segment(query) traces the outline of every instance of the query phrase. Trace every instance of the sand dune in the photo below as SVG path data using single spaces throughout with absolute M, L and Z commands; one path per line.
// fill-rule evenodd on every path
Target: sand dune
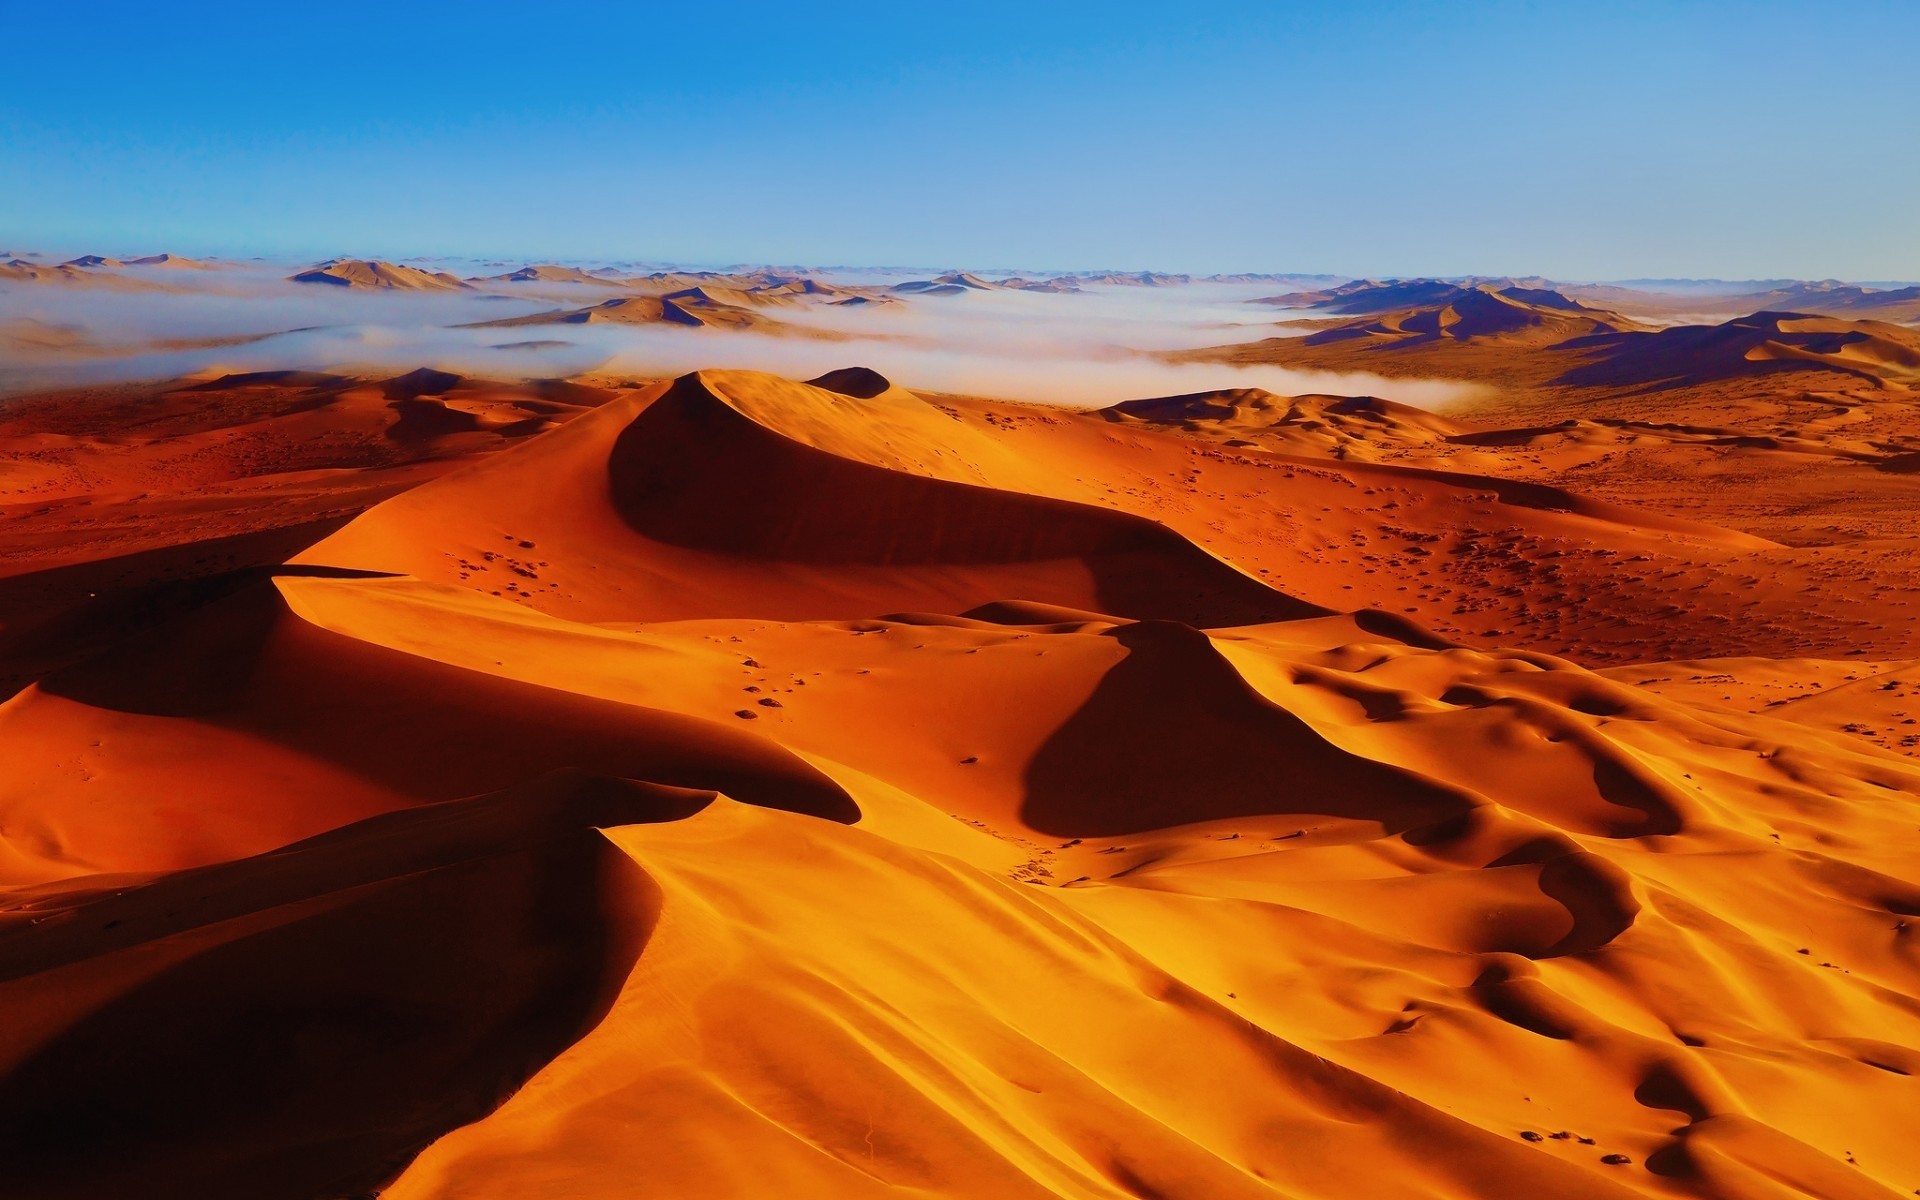
M 1122 402 L 1103 410 L 1111 421 L 1137 421 L 1199 434 L 1234 445 L 1256 446 L 1291 453 L 1376 461 L 1383 447 L 1406 449 L 1443 442 L 1463 432 L 1458 423 L 1424 410 L 1374 397 L 1310 396 L 1281 397 L 1257 388 Z
M 983 485 L 956 471 L 952 479 L 896 469 L 948 451 L 933 439 L 953 418 L 897 389 L 863 399 L 747 373 L 705 372 L 610 403 L 522 458 L 490 462 L 377 508 L 299 560 L 462 583 L 484 578 L 530 606 L 581 621 L 672 620 L 714 615 L 810 620 L 912 610 L 960 612 L 991 601 L 1015 598 L 1096 611 L 1228 625 L 1320 611 L 1255 581 L 1149 522 L 1083 505 Z M 532 542 L 541 564 L 530 573 L 519 543 Z
M 0 507 L 8 529 L 0 544 L 0 591 L 12 580 L 11 599 L 0 601 L 0 646 L 92 592 L 104 597 L 130 587 L 278 561 L 300 546 L 274 543 L 264 559 L 227 539 L 344 520 L 370 505 L 461 463 L 570 419 L 609 398 L 613 392 L 563 383 L 506 384 L 434 373 L 427 384 L 302 372 L 265 372 L 168 385 L 75 389 L 0 409 Z M 56 584 L 47 573 L 71 568 L 74 582 Z M 35 637 L 50 651 L 59 640 L 43 630 Z
M 36 1195 L 142 1194 L 152 1196 L 349 1194 L 378 1184 L 445 1128 L 484 1116 L 543 1063 L 596 1023 L 644 947 L 657 913 L 658 890 L 595 832 L 594 826 L 678 818 L 700 807 L 703 797 L 648 785 L 557 776 L 516 792 L 370 819 L 264 854 L 166 878 L 115 896 L 53 898 L 7 940 L 1 988 L 12 1001 L 3 1052 L 12 1066 L 0 1088 L 10 1191 Z M 247 1049 L 211 1067 L 203 1050 L 210 1038 Z M 57 978 L 68 1001 L 59 1012 L 35 1003 Z M 423 1077 L 437 1081 L 430 1096 L 416 1086 Z M 84 927 L 59 916 L 85 911 Z M 331 965 L 351 955 L 351 973 Z
M 1768 461 L 1783 510 L 1814 481 L 1870 479 L 1903 496 L 1907 349 L 1895 327 L 1782 315 L 1725 331 L 1602 334 L 1577 362 L 1691 361 L 1704 379 L 1543 386 L 1471 412 L 1437 414 L 1374 398 L 1217 389 L 1080 411 L 920 393 L 861 366 L 799 382 L 743 370 L 582 383 L 498 381 L 452 373 L 259 372 L 37 396 L 0 417 L 0 998 L 0 1148 L 11 1193 L 35 1197 L 1013 1196 L 1874 1198 L 1920 1189 L 1909 1092 L 1920 1065 L 1919 889 L 1909 847 L 1920 817 L 1919 697 L 1911 548 L 1887 534 L 1813 541 L 1822 511 L 1753 528 L 1739 487 L 1694 467 L 1706 498 L 1678 504 L 1620 465 Z M 1452 298 L 1425 351 L 1509 355 L 1531 379 L 1571 360 L 1527 331 L 1605 318 L 1513 285 Z M 720 280 L 496 323 L 722 321 L 852 297 L 794 279 Z M 1752 398 L 1783 362 L 1852 390 Z M 1749 369 L 1716 376 L 1725 338 Z
M 461 290 L 471 286 L 449 273 L 435 272 L 378 261 L 350 260 L 335 260 L 289 277 L 293 282 L 330 285 L 358 289 L 429 291 Z
M 767 306 L 777 307 L 796 303 L 798 297 L 819 290 L 802 283 L 794 283 L 747 289 L 733 288 L 709 284 L 668 293 L 663 298 L 685 308 L 725 310 Z

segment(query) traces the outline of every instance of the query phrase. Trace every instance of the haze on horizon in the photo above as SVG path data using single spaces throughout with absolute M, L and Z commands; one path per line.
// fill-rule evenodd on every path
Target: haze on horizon
M 824 14 L 756 3 L 719 10 L 605 9 L 546 23 L 505 5 L 379 6 L 349 3 L 298 16 L 254 6 L 205 4 L 193 15 L 115 2 L 80 11 L 12 6 L 10 68 L 0 80 L 0 154 L 15 168 L 0 195 L 0 248 L 145 248 L 233 255 L 431 255 L 1188 271 L 1287 271 L 1382 275 L 1538 273 L 1557 277 L 1920 278 L 1920 128 L 1907 49 L 1920 33 L 1920 9 L 1901 4 L 1643 6 L 1628 14 L 1534 5 L 1324 7 L 1216 6 L 1202 19 L 1143 5 L 968 6 L 962 11 L 855 5 Z

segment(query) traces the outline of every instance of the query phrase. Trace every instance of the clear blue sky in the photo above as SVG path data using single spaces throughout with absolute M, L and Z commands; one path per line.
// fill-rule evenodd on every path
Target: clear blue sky
M 688 261 L 1315 271 L 1376 274 L 1537 272 L 1572 278 L 1658 275 L 1920 277 L 1920 4 L 1500 4 L 842 3 L 302 4 L 0 1 L 0 247 L 288 254 L 472 254 Z

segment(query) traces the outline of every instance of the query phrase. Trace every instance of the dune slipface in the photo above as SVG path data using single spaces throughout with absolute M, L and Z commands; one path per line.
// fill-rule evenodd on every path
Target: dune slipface
M 244 380 L 222 393 L 268 426 L 329 410 L 404 448 L 361 469 L 414 473 L 351 501 L 330 476 L 286 515 L 297 540 L 250 542 L 180 582 L 146 556 L 46 563 L 38 587 L 95 594 L 50 614 L 0 584 L 13 686 L 0 709 L 0 1193 L 38 1197 L 1160 1197 L 1886 1197 L 1920 1190 L 1913 1112 L 1920 1053 L 1918 763 L 1843 726 L 1898 718 L 1914 669 L 1890 651 L 1847 663 L 1843 606 L 1792 590 L 1832 563 L 1746 529 L 1585 496 L 1542 473 L 1495 477 L 1490 456 L 1550 439 L 1641 437 L 1622 425 L 1481 427 L 1368 398 L 1204 392 L 1080 413 L 918 394 L 855 368 L 804 383 L 716 370 L 621 390 L 520 392 L 429 370 L 390 380 Z M 1381 300 L 1455 307 L 1433 335 L 1402 319 L 1387 341 L 1518 338 L 1571 321 L 1597 349 L 1581 368 L 1633 380 L 1647 340 L 1558 295 L 1514 287 Z M 1886 375 L 1907 369 L 1898 340 L 1790 317 L 1724 337 Z M 901 289 L 937 302 L 991 285 L 956 274 Z M 1770 704 L 1782 678 L 1865 685 Z M 173 436 L 212 439 L 198 407 L 179 407 Z M 201 536 L 237 527 L 198 492 Z M 1664 428 L 1661 454 L 1722 434 Z M 1764 565 L 1785 596 L 1739 583 Z

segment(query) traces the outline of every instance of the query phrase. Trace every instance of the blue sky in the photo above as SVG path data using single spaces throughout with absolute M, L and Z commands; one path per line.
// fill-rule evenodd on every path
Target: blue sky
M 1659 276 L 1920 278 L 1920 4 L 1065 4 L 488 4 L 72 4 L 0 0 L 8 59 L 0 78 L 0 247 L 289 255 L 483 254 L 504 257 L 1354 273 L 1542 273 L 1570 278 Z

